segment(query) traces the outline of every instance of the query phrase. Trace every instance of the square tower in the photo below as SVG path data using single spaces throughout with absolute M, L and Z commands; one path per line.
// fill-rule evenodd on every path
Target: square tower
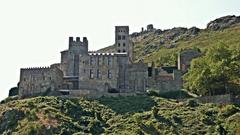
M 118 53 L 127 53 L 130 61 L 132 61 L 133 54 L 133 50 L 132 45 L 130 40 L 129 31 L 129 27 L 127 26 L 115 26 L 115 52 Z

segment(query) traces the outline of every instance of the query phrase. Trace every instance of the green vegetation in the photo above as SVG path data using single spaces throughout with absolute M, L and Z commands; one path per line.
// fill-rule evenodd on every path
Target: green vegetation
M 177 58 L 177 56 L 178 52 L 182 50 L 191 48 L 192 49 L 197 48 L 201 50 L 203 52 L 208 48 L 214 46 L 219 43 L 220 43 L 224 44 L 230 48 L 240 47 L 240 37 L 239 39 L 240 31 L 240 25 L 238 24 L 226 29 L 220 30 L 221 31 L 201 30 L 198 34 L 198 35 L 187 39 L 181 36 L 175 41 L 176 47 L 171 48 L 167 49 L 164 45 L 160 45 L 159 43 L 168 33 L 164 33 L 160 35 L 157 35 L 151 32 L 141 36 L 143 37 L 138 37 L 138 39 L 133 38 L 134 42 L 134 52 L 136 60 L 137 61 L 141 59 L 142 59 L 146 62 L 150 63 L 153 61 L 155 62 L 156 66 L 165 65 L 175 65 Z M 172 44 L 168 41 L 164 44 Z M 146 49 L 148 51 L 149 49 L 149 53 L 146 53 Z
M 216 45 L 208 49 L 205 56 L 199 58 L 192 61 L 191 67 L 188 73 L 184 76 L 185 82 L 185 87 L 192 92 L 201 95 L 210 95 L 223 94 L 231 92 L 232 93 L 239 94 L 240 88 L 240 84 L 238 83 L 240 78 L 240 46 L 236 48 L 232 49 L 229 49 L 226 45 L 222 44 L 216 44 Z
M 139 95 L 140 96 L 120 97 L 110 98 L 104 97 L 96 100 L 78 99 L 70 99 L 55 97 L 37 97 L 29 99 L 8 101 L 0 105 L 0 134 L 15 134 L 19 135 L 44 134 L 59 134 L 63 135 L 80 134 L 218 134 L 222 133 L 239 134 L 240 120 L 240 110 L 239 106 L 233 105 L 200 104 L 194 100 L 189 100 L 182 102 L 166 99 L 160 97 Z

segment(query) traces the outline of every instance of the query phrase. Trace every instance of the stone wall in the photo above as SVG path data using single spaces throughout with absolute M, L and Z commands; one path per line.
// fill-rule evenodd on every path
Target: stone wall
M 119 73 L 120 69 L 125 65 L 118 62 L 124 61 L 128 62 L 128 58 L 126 54 L 122 54 L 110 53 L 111 54 L 105 53 L 89 53 L 89 55 L 87 56 L 81 57 L 81 60 L 79 68 L 80 73 L 79 74 L 79 89 L 97 90 L 101 92 L 104 92 L 109 90 L 110 89 L 118 89 L 118 84 L 120 83 L 118 79 L 122 77 L 118 75 L 120 75 Z
M 200 97 L 196 98 L 196 100 L 202 103 L 210 103 L 223 104 L 227 104 L 236 102 L 236 103 L 240 101 L 236 99 L 235 98 L 233 95 L 229 94 L 224 94 L 226 95 L 222 95 L 208 96 Z
M 61 70 L 57 68 L 53 67 L 49 67 L 45 68 L 33 68 L 21 69 L 20 74 L 19 94 L 19 96 L 22 98 L 26 97 L 33 96 L 39 93 L 43 93 L 47 91 L 47 90 L 52 91 L 60 89 L 62 85 L 63 78 L 63 74 Z
M 178 58 L 178 69 L 182 71 L 184 73 L 186 73 L 190 67 L 191 62 L 193 59 L 198 57 L 202 55 L 201 54 L 198 50 L 191 49 L 187 49 L 189 50 L 185 50 L 179 53 Z
M 69 94 L 68 96 L 63 96 L 66 97 L 77 97 L 92 98 L 99 98 L 104 96 L 105 97 L 112 97 L 127 96 L 133 96 L 137 94 L 135 92 L 121 93 L 115 93 L 101 92 L 93 90 L 71 90 L 70 89 Z
M 172 73 L 168 73 L 163 71 L 153 77 L 149 77 L 148 82 L 148 89 L 151 89 L 158 90 L 159 93 L 161 93 L 173 91 L 177 91 L 181 90 L 182 86 L 182 84 L 181 71 L 177 70 L 173 70 L 173 72 Z
M 61 67 L 60 65 L 62 72 L 63 70 L 64 76 L 78 76 L 79 72 L 79 60 L 81 55 L 87 55 L 88 51 L 88 41 L 86 37 L 83 38 L 83 41 L 80 40 L 80 37 L 76 37 L 76 40 L 73 39 L 73 37 L 69 37 L 69 46 L 68 50 L 62 51 L 61 54 Z
M 141 62 L 133 64 L 130 64 L 128 70 L 129 86 L 129 90 L 135 92 L 145 92 L 148 79 L 147 76 L 148 76 L 147 71 L 147 64 L 145 64 Z

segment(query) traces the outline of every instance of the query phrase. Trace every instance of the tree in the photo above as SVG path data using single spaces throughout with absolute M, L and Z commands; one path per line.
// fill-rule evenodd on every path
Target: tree
M 227 48 L 228 47 L 222 44 L 217 44 L 217 45 L 211 48 L 206 52 L 205 56 L 199 58 L 192 61 L 191 66 L 189 71 L 184 77 L 185 82 L 184 86 L 190 91 L 199 95 L 211 95 L 222 94 L 232 92 L 237 92 L 237 89 L 239 89 L 240 67 L 240 50 L 239 48 L 235 48 L 235 50 Z

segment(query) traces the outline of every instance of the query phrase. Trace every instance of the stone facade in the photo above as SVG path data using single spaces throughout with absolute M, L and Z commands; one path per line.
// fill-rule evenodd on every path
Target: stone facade
M 43 68 L 21 69 L 20 86 L 20 97 L 25 97 L 32 96 L 38 93 L 46 92 L 47 90 L 56 91 L 65 95 L 69 95 L 75 97 L 98 97 L 103 95 L 110 96 L 121 93 L 121 95 L 127 95 L 135 93 L 143 93 L 148 89 L 156 89 L 163 92 L 172 91 L 181 89 L 181 76 L 180 72 L 177 68 L 173 69 L 150 67 L 144 62 L 133 63 L 134 58 L 133 49 L 133 44 L 130 39 L 128 26 L 115 26 L 115 51 L 110 53 L 107 52 L 103 53 L 93 52 L 88 51 L 88 41 L 85 36 L 81 42 L 80 36 L 75 38 L 69 36 L 69 42 L 68 49 L 61 52 L 61 63 L 54 64 L 49 68 Z
M 21 69 L 20 74 L 19 92 L 19 96 L 22 97 L 24 97 L 33 96 L 37 94 L 46 92 L 48 90 L 53 91 L 58 90 L 62 87 L 63 79 L 63 74 L 61 70 L 55 67 L 47 67 L 45 68 L 33 68 Z
M 149 89 L 153 89 L 158 90 L 159 93 L 161 93 L 173 91 L 177 91 L 181 89 L 182 88 L 182 84 L 181 71 L 177 70 L 177 67 L 161 67 L 159 68 L 149 67 L 149 72 L 151 72 L 151 74 L 148 74 L 148 82 L 147 86 Z

